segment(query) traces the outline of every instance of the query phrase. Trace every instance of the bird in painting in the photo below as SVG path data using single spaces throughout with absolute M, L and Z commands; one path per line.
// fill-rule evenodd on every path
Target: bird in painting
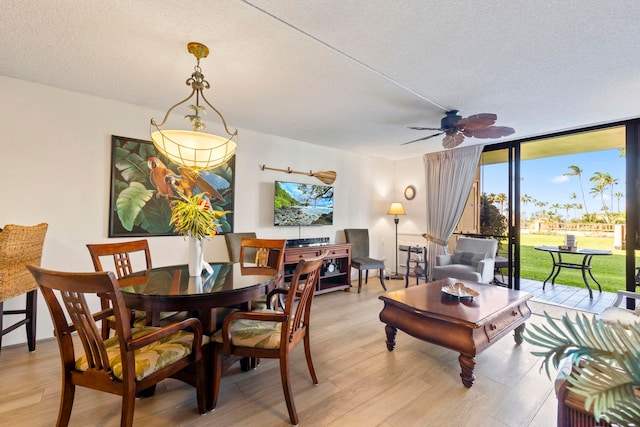
M 156 197 L 161 197 L 170 198 L 176 195 L 174 191 L 165 178 L 170 175 L 174 175 L 174 172 L 167 168 L 165 164 L 157 157 L 148 157 L 148 166 L 150 170 L 150 181 L 157 190 Z
M 165 176 L 165 182 L 170 185 L 173 190 L 176 194 L 183 194 L 190 198 L 195 193 L 200 192 L 204 193 L 213 200 L 217 200 L 224 201 L 224 197 L 219 190 L 227 189 L 230 185 L 225 179 L 213 173 L 206 171 L 196 171 L 183 167 L 178 168 L 181 175 L 174 175 L 172 174 Z

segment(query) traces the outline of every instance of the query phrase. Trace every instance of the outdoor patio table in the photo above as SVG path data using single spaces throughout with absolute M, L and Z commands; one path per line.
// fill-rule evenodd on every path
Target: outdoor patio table
M 611 251 L 592 249 L 577 249 L 573 251 L 559 248 L 555 246 L 536 246 L 536 250 L 544 251 L 549 253 L 552 259 L 552 269 L 549 275 L 545 280 L 543 284 L 543 291 L 547 282 L 551 278 L 551 285 L 555 284 L 555 280 L 562 268 L 577 269 L 581 270 L 584 283 L 588 289 L 590 298 L 593 298 L 592 290 L 589 284 L 586 273 L 588 273 L 591 278 L 597 285 L 600 292 L 603 292 L 599 283 L 594 277 L 591 270 L 591 261 L 594 256 L 612 255 Z M 582 263 L 575 263 L 563 261 L 561 256 L 564 254 L 583 256 Z

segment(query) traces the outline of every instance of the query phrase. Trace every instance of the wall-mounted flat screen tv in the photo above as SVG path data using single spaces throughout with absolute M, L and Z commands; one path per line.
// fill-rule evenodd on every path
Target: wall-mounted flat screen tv
M 333 225 L 334 190 L 332 186 L 280 181 L 276 181 L 274 195 L 274 226 L 299 226 L 322 225 Z

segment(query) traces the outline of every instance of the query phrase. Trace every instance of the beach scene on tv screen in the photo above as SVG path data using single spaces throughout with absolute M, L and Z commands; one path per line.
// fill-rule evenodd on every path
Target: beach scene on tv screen
M 275 184 L 274 207 L 274 225 L 279 226 L 324 225 L 333 225 L 333 186 L 306 184 L 292 182 L 276 181 Z

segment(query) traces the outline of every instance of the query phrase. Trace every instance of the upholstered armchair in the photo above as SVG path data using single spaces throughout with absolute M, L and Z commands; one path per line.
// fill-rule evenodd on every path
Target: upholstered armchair
M 229 262 L 236 263 L 240 261 L 240 253 L 241 243 L 243 238 L 251 238 L 255 239 L 257 237 L 255 232 L 244 232 L 240 233 L 225 233 L 224 235 L 229 257 Z
M 436 258 L 436 264 L 432 270 L 432 276 L 433 280 L 443 279 L 449 277 L 461 280 L 466 280 L 483 283 L 491 283 L 494 277 L 494 267 L 498 241 L 493 239 L 489 239 L 465 237 L 459 237 L 456 242 L 456 247 L 453 254 L 439 255 Z
M 596 317 L 606 322 L 615 323 L 619 322 L 625 325 L 636 323 L 640 321 L 640 293 L 618 290 L 616 299 L 611 306 L 606 308 L 599 314 Z M 622 304 L 627 299 L 636 299 L 636 309 L 632 310 L 628 309 Z

